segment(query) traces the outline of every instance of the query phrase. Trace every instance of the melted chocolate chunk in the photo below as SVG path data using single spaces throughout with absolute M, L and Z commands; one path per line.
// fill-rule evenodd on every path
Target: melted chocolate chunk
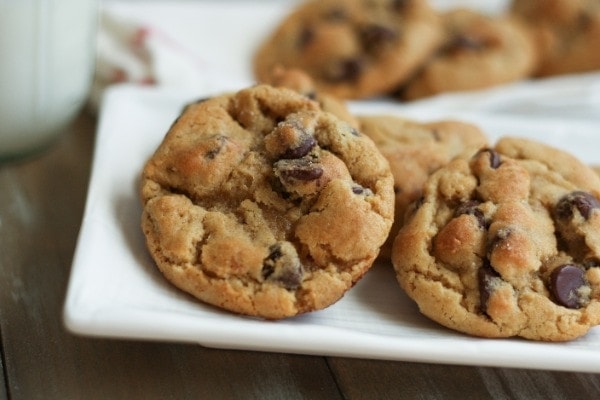
M 458 51 L 464 50 L 473 51 L 477 51 L 481 50 L 485 47 L 486 43 L 478 38 L 466 35 L 457 35 L 444 47 L 443 52 L 448 53 L 452 53 Z
M 276 282 L 284 287 L 288 290 L 296 290 L 300 285 L 302 281 L 304 273 L 302 265 L 299 260 L 295 251 L 293 251 L 291 245 L 282 243 L 276 243 L 269 247 L 269 254 L 263 262 L 262 275 L 264 279 Z
M 298 48 L 303 49 L 307 46 L 313 41 L 315 37 L 315 33 L 313 29 L 310 27 L 304 27 L 301 31 L 298 37 L 297 44 Z
M 591 14 L 587 12 L 583 11 L 582 11 L 577 18 L 576 29 L 581 33 L 583 33 L 588 30 L 593 26 L 593 18 Z
M 391 3 L 391 7 L 394 11 L 399 12 L 403 10 L 409 5 L 410 1 L 411 0 L 392 0 Z
M 501 165 L 501 161 L 500 154 L 496 152 L 496 151 L 492 149 L 487 148 L 481 150 L 476 153 L 474 157 L 478 157 L 484 153 L 488 153 L 489 154 L 490 166 L 492 169 L 496 169 Z
M 357 185 L 352 187 L 352 192 L 357 195 L 361 195 L 368 196 L 373 195 L 373 193 L 370 189 L 362 187 L 363 186 Z
M 587 286 L 584 275 L 585 273 L 583 269 L 572 264 L 567 264 L 559 267 L 552 271 L 550 278 L 549 288 L 554 297 L 555 301 L 562 306 L 573 309 L 579 309 L 584 301 L 581 297 L 579 290 Z
M 300 144 L 296 147 L 288 149 L 281 157 L 283 159 L 296 159 L 301 158 L 308 154 L 317 143 L 313 136 L 307 134 L 303 134 L 300 141 Z
M 574 209 L 577 209 L 584 219 L 589 219 L 594 209 L 600 208 L 600 202 L 593 196 L 589 193 L 582 191 L 574 191 L 562 197 L 555 206 L 555 214 L 558 219 L 566 220 L 572 218 Z
M 351 58 L 342 60 L 337 64 L 335 72 L 331 73 L 327 77 L 329 81 L 334 82 L 353 82 L 357 80 L 361 73 L 363 69 L 363 63 L 360 59 L 356 58 Z
M 487 303 L 493 290 L 493 281 L 500 278 L 500 275 L 495 271 L 487 259 L 479 269 L 477 275 L 479 287 L 480 303 L 480 308 L 481 312 L 486 313 L 487 311 Z
M 363 45 L 366 49 L 373 49 L 378 47 L 386 43 L 392 42 L 396 39 L 398 35 L 396 31 L 390 28 L 380 25 L 372 24 L 364 27 L 361 31 L 361 38 Z
M 320 164 L 314 162 L 307 158 L 298 158 L 300 159 L 280 160 L 274 164 L 275 169 L 279 172 L 281 178 L 287 181 L 294 180 L 306 181 L 315 180 L 321 177 L 324 172 Z
M 454 213 L 454 218 L 465 214 L 474 216 L 478 222 L 478 226 L 482 229 L 486 229 L 486 224 L 485 217 L 482 211 L 478 207 L 480 204 L 480 202 L 475 200 L 471 200 L 464 202 L 457 207 Z

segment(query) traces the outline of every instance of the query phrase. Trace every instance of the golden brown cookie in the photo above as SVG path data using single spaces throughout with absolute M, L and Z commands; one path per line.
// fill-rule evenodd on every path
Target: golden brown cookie
M 534 69 L 537 61 L 534 49 L 534 42 L 524 27 L 514 19 L 502 16 L 490 16 L 468 9 L 457 9 L 444 13 L 443 20 L 446 34 L 444 42 L 435 54 L 399 91 L 401 98 L 412 100 L 446 92 L 475 90 L 513 82 L 530 76 Z
M 600 69 L 600 54 L 598 50 L 600 42 L 600 1 L 596 0 L 513 0 L 510 9 L 513 14 L 523 19 L 529 26 L 536 40 L 540 61 L 535 73 L 539 76 L 548 76 L 560 74 L 584 72 Z
M 390 258 L 393 240 L 402 225 L 405 213 L 409 204 L 421 196 L 422 186 L 432 172 L 443 166 L 457 156 L 472 153 L 487 145 L 487 139 L 483 132 L 476 126 L 463 122 L 449 120 L 423 123 L 400 117 L 389 115 L 377 115 L 373 116 L 358 116 L 362 132 L 373 140 L 383 155 L 389 162 L 394 177 L 395 211 L 394 224 L 391 229 L 389 238 L 382 249 L 380 258 Z
M 306 71 L 314 80 L 318 89 L 341 98 L 362 98 L 384 94 L 401 84 L 434 50 L 441 40 L 441 27 L 437 13 L 432 9 L 426 0 L 309 0 L 302 3 L 282 21 L 257 50 L 253 61 L 255 73 L 259 81 L 267 81 L 274 67 L 279 65 L 285 68 L 297 68 Z
M 434 173 L 426 183 L 422 198 L 415 202 L 414 211 L 395 239 L 392 258 L 399 283 L 416 303 L 423 314 L 447 327 L 473 335 L 487 337 L 508 337 L 517 336 L 533 340 L 558 341 L 570 340 L 586 334 L 590 328 L 600 323 L 600 177 L 571 155 L 537 142 L 514 138 L 503 138 L 491 149 L 484 149 L 471 158 L 456 159 Z
M 359 124 L 355 117 L 349 110 L 344 101 L 324 92 L 319 91 L 316 87 L 313 79 L 303 71 L 295 68 L 288 69 L 278 66 L 273 69 L 271 74 L 267 76 L 265 81 L 260 83 L 269 84 L 276 87 L 285 87 L 296 91 L 304 95 L 313 100 L 317 101 L 323 111 L 331 112 L 339 118 L 349 123 L 355 128 L 359 128 Z
M 238 313 L 272 319 L 278 319 L 325 308 L 340 299 L 370 268 L 388 234 L 393 218 L 393 179 L 387 162 L 370 139 L 330 113 L 323 112 L 315 102 L 291 90 L 262 85 L 188 105 L 169 130 L 164 139 L 143 170 L 141 196 L 143 203 L 142 226 L 148 248 L 159 269 L 172 284 L 207 303 Z

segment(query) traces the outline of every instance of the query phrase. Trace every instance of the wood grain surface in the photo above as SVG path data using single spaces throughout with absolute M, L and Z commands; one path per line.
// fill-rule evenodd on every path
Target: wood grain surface
M 197 345 L 81 337 L 73 335 L 65 330 L 62 320 L 62 310 L 71 264 L 84 207 L 92 157 L 96 122 L 93 116 L 82 114 L 71 128 L 48 150 L 23 162 L 0 165 L 0 321 L 2 352 L 1 364 L 3 384 L 0 390 L 0 399 L 128 399 L 462 399 L 594 399 L 600 397 L 600 374 L 593 374 L 439 365 L 209 349 Z

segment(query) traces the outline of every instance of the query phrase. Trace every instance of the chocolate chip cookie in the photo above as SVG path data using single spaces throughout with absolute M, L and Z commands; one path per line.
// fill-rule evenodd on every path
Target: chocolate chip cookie
M 325 308 L 340 299 L 370 268 L 389 232 L 393 218 L 393 179 L 387 162 L 370 139 L 330 113 L 323 112 L 315 102 L 289 89 L 261 85 L 190 104 L 174 123 L 143 169 L 141 195 L 143 203 L 142 227 L 150 253 L 166 279 L 179 288 L 205 302 L 233 312 L 268 319 L 278 319 Z
M 507 137 L 499 141 L 494 148 L 483 149 L 470 158 L 457 158 L 434 173 L 426 183 L 422 197 L 413 204 L 413 212 L 395 239 L 392 258 L 399 283 L 417 304 L 423 314 L 449 328 L 482 337 L 508 337 L 517 336 L 533 340 L 562 341 L 581 337 L 600 321 L 600 177 L 570 154 L 534 141 Z
M 529 25 L 537 43 L 537 49 L 540 58 L 539 65 L 534 73 L 538 76 L 543 76 L 590 71 L 600 69 L 600 52 L 598 48 L 600 41 L 600 0 L 513 0 L 510 8 L 511 12 L 521 18 Z
M 425 0 L 310 0 L 302 3 L 280 23 L 259 47 L 253 61 L 255 73 L 259 81 L 265 81 L 275 66 L 305 70 L 314 79 L 318 89 L 341 98 L 361 98 L 384 94 L 401 84 L 434 51 L 443 37 L 438 15 Z
M 475 90 L 513 82 L 530 76 L 537 64 L 534 42 L 525 28 L 513 18 L 485 15 L 469 9 L 462 8 L 446 12 L 442 17 L 446 34 L 444 43 L 407 84 L 399 89 L 399 93 L 402 98 L 412 100 L 446 92 Z
M 449 120 L 424 123 L 391 115 L 377 115 L 373 116 L 357 116 L 362 132 L 373 140 L 383 155 L 389 161 L 394 179 L 395 207 L 395 213 L 394 222 L 389 237 L 380 254 L 380 258 L 390 258 L 393 240 L 403 223 L 404 215 L 409 204 L 420 197 L 422 186 L 430 174 L 457 156 L 472 153 L 487 145 L 487 138 L 479 128 L 469 123 Z

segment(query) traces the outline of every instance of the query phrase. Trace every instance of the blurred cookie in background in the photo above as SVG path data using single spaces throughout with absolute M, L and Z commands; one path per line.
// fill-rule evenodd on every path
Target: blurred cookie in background
M 525 28 L 513 18 L 505 16 L 492 17 L 466 8 L 450 10 L 442 16 L 446 33 L 444 43 L 433 56 L 398 93 L 402 99 L 413 100 L 445 92 L 464 91 L 486 88 L 519 80 L 528 77 L 533 71 L 536 65 L 536 54 L 533 41 Z
M 253 62 L 255 74 L 259 81 L 267 81 L 275 65 L 304 70 L 313 78 L 318 89 L 341 98 L 364 98 L 386 94 L 406 80 L 438 48 L 442 38 L 442 28 L 438 13 L 424 0 L 310 0 L 302 3 L 281 22 L 256 51 Z
M 538 76 L 548 76 L 561 74 L 585 72 L 600 69 L 600 1 L 596 0 L 513 0 L 510 6 L 510 11 L 527 23 L 536 41 L 536 45 L 540 56 L 540 64 L 534 73 Z

